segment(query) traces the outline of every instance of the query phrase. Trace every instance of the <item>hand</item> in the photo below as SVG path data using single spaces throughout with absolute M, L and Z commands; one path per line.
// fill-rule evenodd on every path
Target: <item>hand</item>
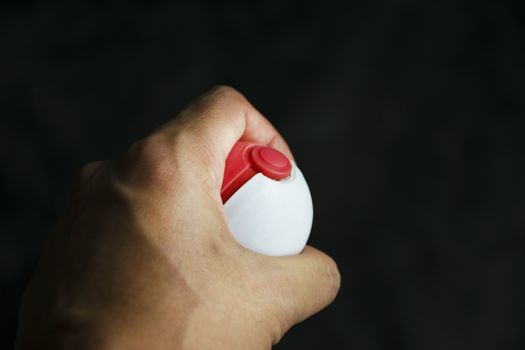
M 229 232 L 220 196 L 225 160 L 235 141 L 242 139 L 269 145 L 292 157 L 285 142 L 267 120 L 256 111 L 243 96 L 231 88 L 218 87 L 196 100 L 175 119 L 131 146 L 125 155 L 117 160 L 90 163 L 82 168 L 72 190 L 64 215 L 48 238 L 40 263 L 24 295 L 20 309 L 17 349 L 269 349 L 289 328 L 330 304 L 339 290 L 340 276 L 333 259 L 309 246 L 297 257 L 269 257 L 249 251 L 238 244 Z

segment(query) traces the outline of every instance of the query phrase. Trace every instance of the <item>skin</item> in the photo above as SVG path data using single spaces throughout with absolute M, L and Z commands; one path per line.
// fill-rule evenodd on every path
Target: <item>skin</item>
M 334 300 L 340 285 L 340 277 L 336 264 L 325 254 L 309 246 L 297 257 L 269 257 L 249 251 L 238 244 L 229 232 L 220 195 L 225 160 L 234 143 L 240 139 L 258 142 L 275 148 L 292 158 L 289 148 L 276 130 L 241 94 L 229 87 L 217 87 L 194 101 L 174 119 L 145 138 L 134 143 L 122 157 L 116 160 L 90 163 L 82 168 L 72 187 L 65 212 L 48 238 L 42 257 L 23 297 L 20 310 L 16 349 L 268 349 L 280 340 L 289 328 L 321 310 Z

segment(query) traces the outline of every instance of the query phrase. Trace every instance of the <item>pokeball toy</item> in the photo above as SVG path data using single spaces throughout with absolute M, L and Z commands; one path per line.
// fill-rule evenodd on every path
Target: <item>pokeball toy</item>
M 313 211 L 312 200 L 308 186 L 299 168 L 282 153 L 272 148 L 254 143 L 240 141 L 235 144 L 226 160 L 224 177 L 221 192 L 221 196 L 224 206 L 230 230 L 239 243 L 243 246 L 256 252 L 272 256 L 298 255 L 304 249 L 312 227 Z

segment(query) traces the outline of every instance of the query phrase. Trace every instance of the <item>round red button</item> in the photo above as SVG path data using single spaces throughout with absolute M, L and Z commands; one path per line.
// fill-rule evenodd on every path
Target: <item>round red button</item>
M 255 168 L 271 179 L 278 180 L 286 178 L 290 175 L 292 167 L 289 159 L 280 152 L 272 148 L 263 146 L 258 146 L 253 148 L 251 155 L 252 160 Z
M 260 157 L 267 163 L 279 168 L 283 168 L 288 166 L 289 164 L 289 160 L 281 153 L 271 148 L 262 148 L 259 152 Z

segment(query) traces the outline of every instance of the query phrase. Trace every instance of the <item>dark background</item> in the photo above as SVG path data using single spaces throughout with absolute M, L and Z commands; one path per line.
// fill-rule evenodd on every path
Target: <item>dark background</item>
M 12 347 L 19 298 L 34 266 L 48 228 L 62 209 L 62 196 L 75 169 L 88 161 L 116 157 L 132 142 L 175 115 L 188 101 L 217 83 L 235 86 L 280 129 L 293 150 L 310 185 L 316 212 L 310 243 L 331 254 L 338 263 L 343 277 L 340 295 L 328 309 L 291 330 L 276 349 L 525 349 L 525 180 L 525 27 L 524 6 L 519 3 L 472 1 L 376 1 L 336 3 L 274 0 L 262 3 L 225 1 L 159 2 L 136 3 L 75 1 L 73 6 L 50 1 L 25 1 L 0 5 L 0 150 L 1 158 L 0 263 L 0 295 L 1 349 Z

